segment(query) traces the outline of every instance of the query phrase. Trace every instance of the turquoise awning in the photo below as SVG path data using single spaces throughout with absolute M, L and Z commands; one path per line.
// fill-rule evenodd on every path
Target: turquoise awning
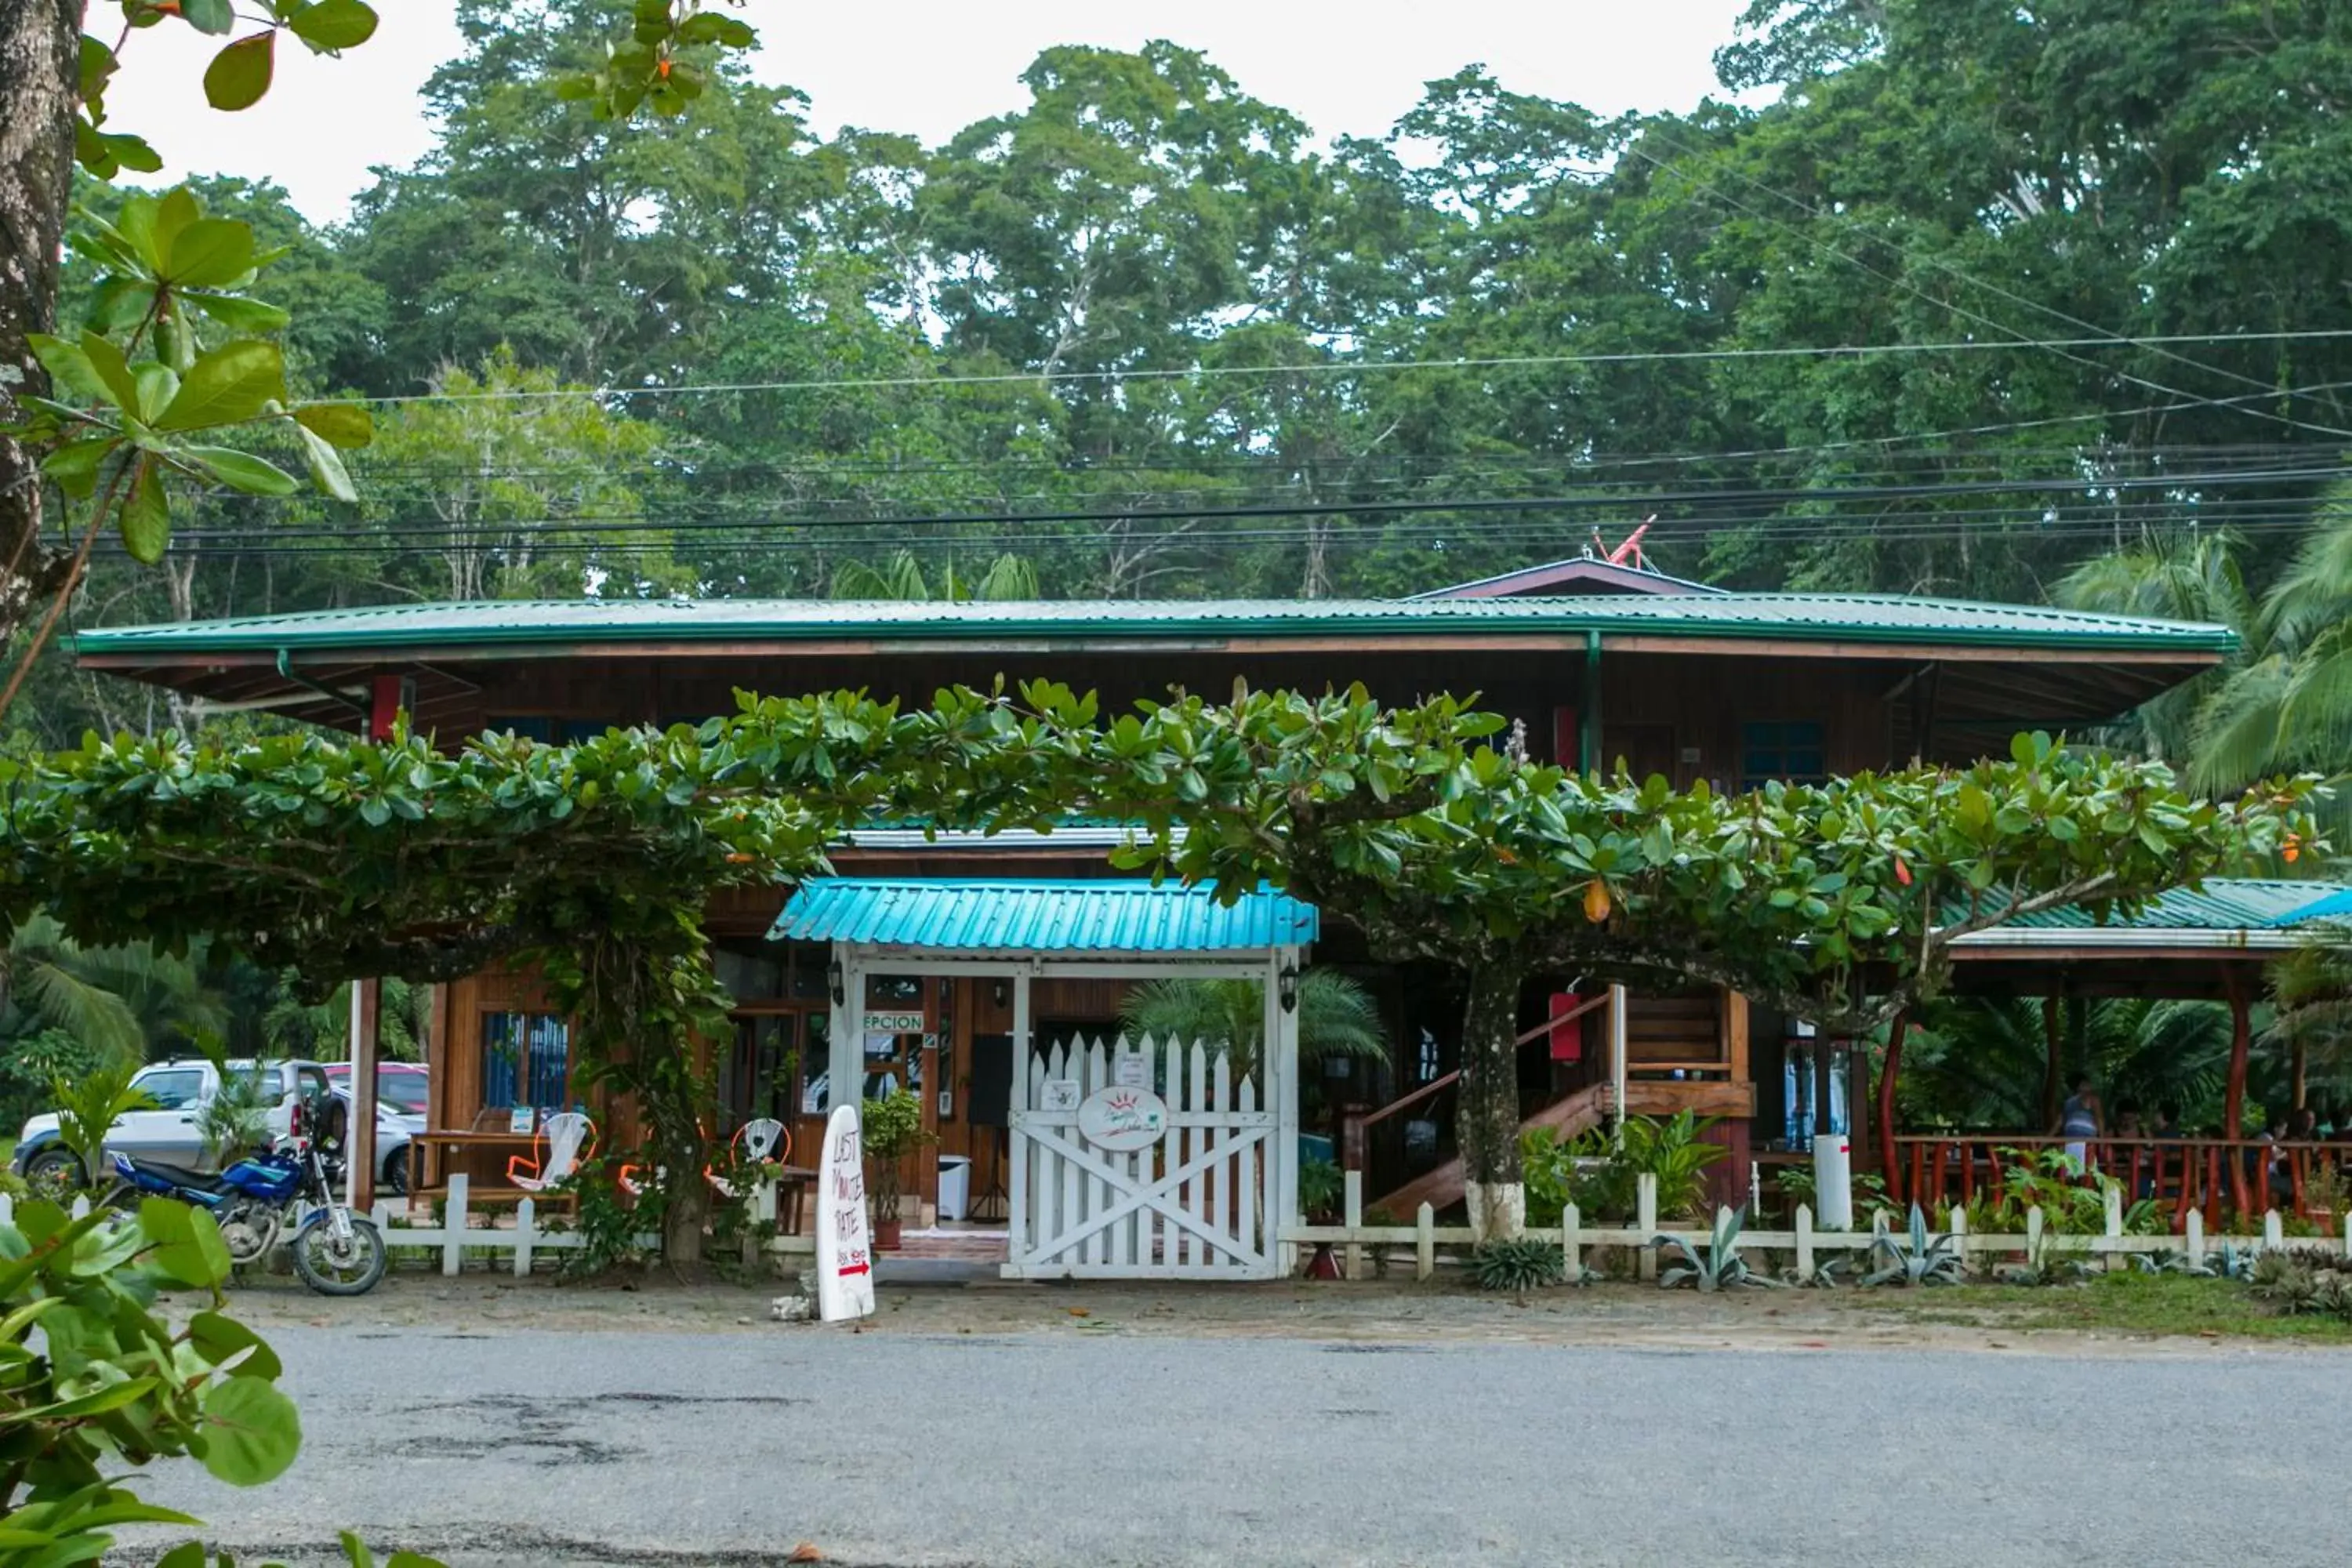
M 2272 923 L 2282 926 L 2291 926 L 2309 921 L 2352 922 L 2352 888 L 2340 889 L 2275 919 Z
M 825 878 L 805 882 L 795 891 L 770 934 L 772 940 L 840 942 L 954 952 L 1261 954 L 1275 947 L 1311 944 L 1319 931 L 1317 908 L 1262 886 L 1226 906 L 1212 889 L 1133 880 L 1017 880 Z

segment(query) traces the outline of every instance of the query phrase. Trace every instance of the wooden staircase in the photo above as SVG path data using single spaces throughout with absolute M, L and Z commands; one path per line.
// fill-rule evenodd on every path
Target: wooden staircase
M 1401 1223 L 1409 1223 L 1424 1202 L 1439 1213 L 1465 1200 L 1465 1180 L 1463 1161 L 1457 1156 L 1366 1205 L 1384 1209 Z M 1597 1126 L 1610 1113 L 1611 1086 L 1604 1081 L 1586 1087 L 1533 1113 L 1520 1123 L 1521 1132 L 1538 1128 L 1550 1128 L 1564 1141 Z

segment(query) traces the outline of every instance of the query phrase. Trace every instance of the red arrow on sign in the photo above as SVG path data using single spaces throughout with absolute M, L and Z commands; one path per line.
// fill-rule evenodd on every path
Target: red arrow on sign
M 841 1276 L 862 1275 L 870 1273 L 870 1265 L 865 1262 L 846 1264 L 840 1267 L 836 1272 Z

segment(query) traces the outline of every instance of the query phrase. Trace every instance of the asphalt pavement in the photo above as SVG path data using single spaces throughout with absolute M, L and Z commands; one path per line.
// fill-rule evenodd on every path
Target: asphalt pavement
M 278 1484 L 237 1492 L 180 1466 L 150 1479 L 149 1497 L 205 1516 L 240 1561 L 326 1562 L 337 1529 L 476 1565 L 769 1564 L 807 1540 L 831 1563 L 879 1565 L 1521 1564 L 1711 1562 L 1831 1565 L 2318 1563 L 2344 1561 L 2343 1476 L 2352 1354 L 2266 1350 L 2185 1357 L 1889 1351 L 1725 1352 L 1095 1334 L 920 1336 L 781 1326 L 730 1333 L 273 1330 L 307 1427 L 302 1458 Z

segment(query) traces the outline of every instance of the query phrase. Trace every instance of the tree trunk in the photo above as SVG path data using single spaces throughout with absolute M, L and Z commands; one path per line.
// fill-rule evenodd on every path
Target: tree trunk
M 26 342 L 30 334 L 55 331 L 62 238 L 70 197 L 78 85 L 81 0 L 0 0 L 0 432 L 25 417 L 24 397 L 48 394 L 48 379 Z M 61 588 L 70 568 L 70 552 L 47 549 L 41 541 L 42 502 L 36 453 L 0 433 L 0 642 L 11 638 L 34 609 Z
M 669 1165 L 668 1188 L 664 1212 L 663 1258 L 671 1268 L 682 1271 L 698 1267 L 703 1262 L 706 1225 L 709 1215 L 709 1199 L 698 1155 L 689 1149 L 682 1162 Z
M 1461 1049 L 1462 1078 L 1458 1099 L 1457 1134 L 1464 1167 L 1470 1226 L 1480 1240 L 1509 1238 L 1525 1229 L 1525 1193 L 1518 1143 L 1520 1121 L 1516 1047 L 1517 996 L 1523 973 L 1521 965 L 1486 963 L 1471 968 Z

